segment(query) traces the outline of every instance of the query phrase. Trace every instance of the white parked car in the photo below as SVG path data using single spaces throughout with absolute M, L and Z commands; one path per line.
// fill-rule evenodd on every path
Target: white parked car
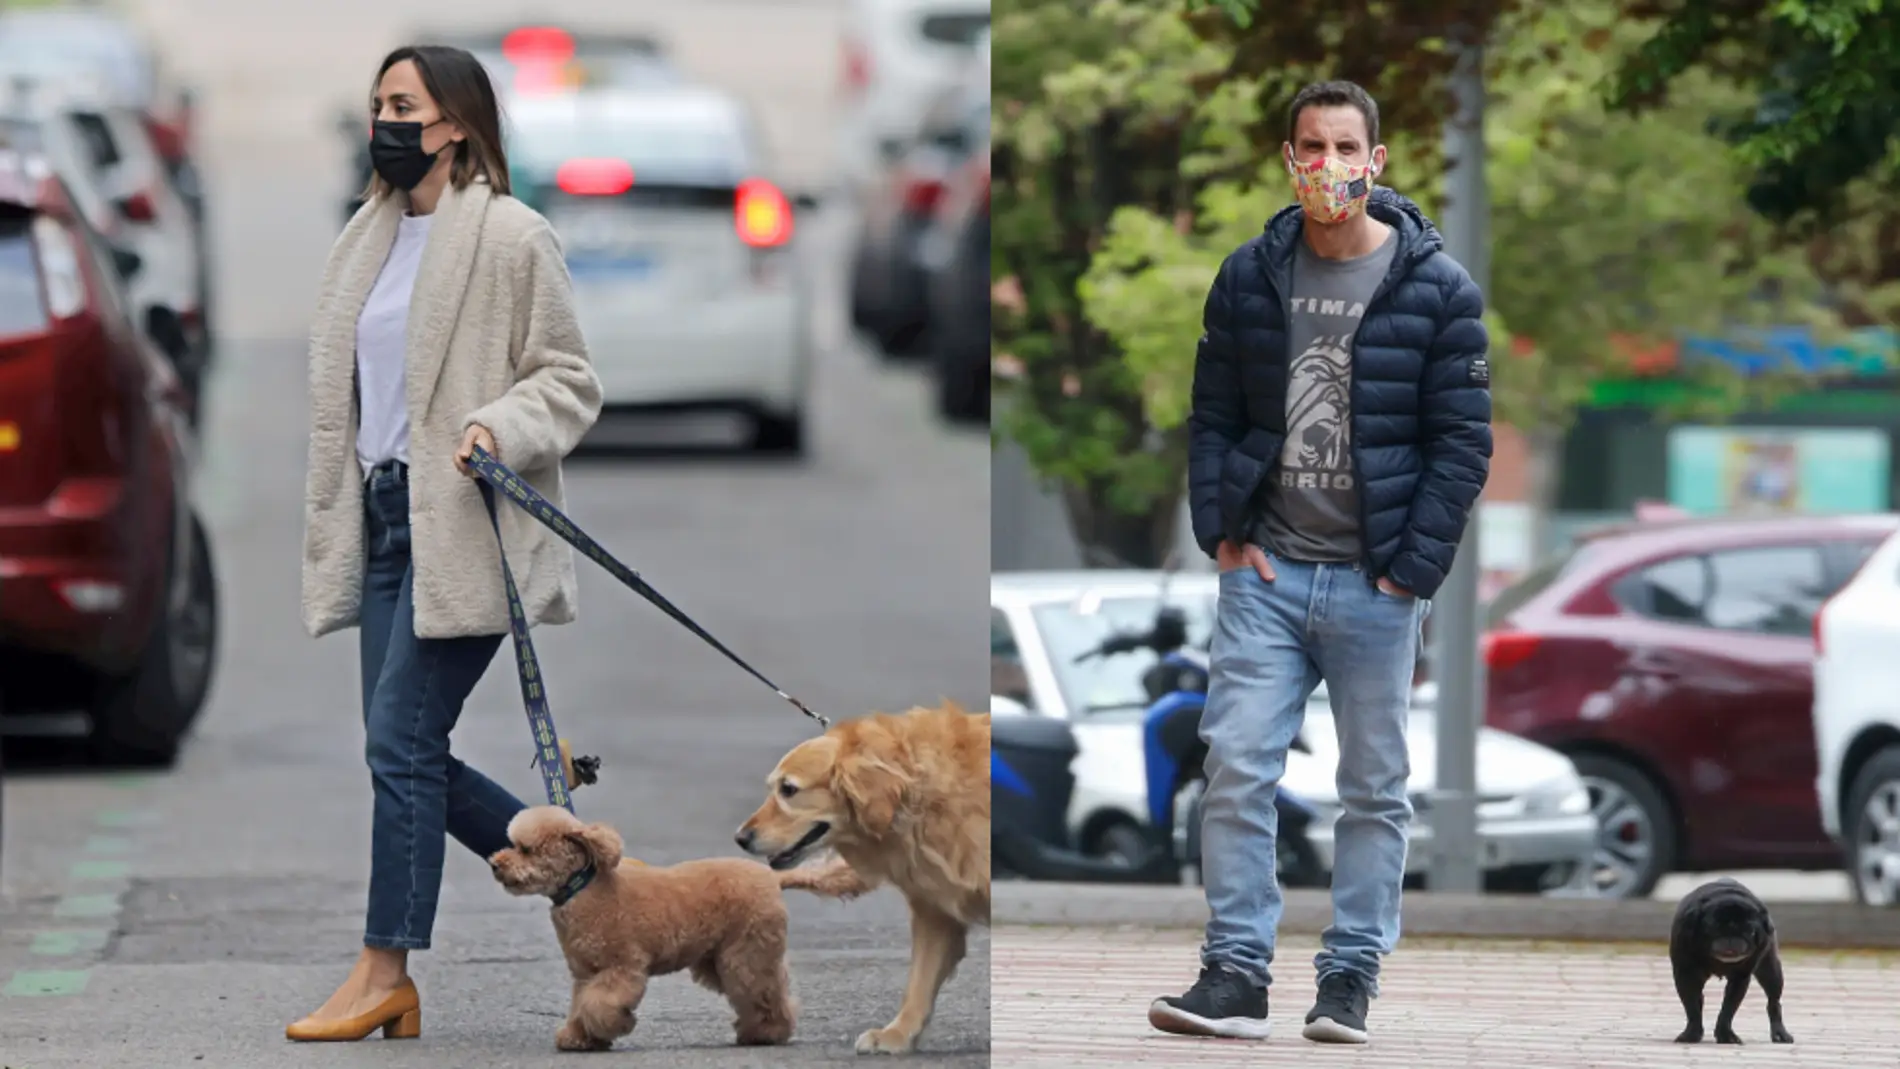
M 1144 630 L 1153 618 L 1164 580 L 1160 572 L 1130 570 L 993 574 L 992 579 L 992 692 L 1019 701 L 1037 714 L 1069 720 L 1077 737 L 1076 786 L 1067 820 L 1077 849 L 1093 854 L 1126 853 L 1149 835 L 1141 719 L 1148 704 L 1140 677 L 1157 659 L 1149 650 L 1075 661 L 1113 630 Z M 1581 888 L 1595 850 L 1597 830 L 1586 790 L 1569 759 L 1551 749 L 1495 729 L 1481 728 L 1478 741 L 1479 833 L 1488 880 L 1499 889 L 1544 890 Z M 1338 752 L 1324 686 L 1309 701 L 1303 737 L 1310 752 L 1290 752 L 1283 784 L 1321 812 L 1309 836 L 1324 868 L 1331 870 L 1332 820 L 1340 811 L 1334 780 Z M 1431 832 L 1429 797 L 1435 786 L 1434 686 L 1419 687 L 1408 732 L 1415 808 L 1408 870 L 1421 873 L 1428 867 Z M 1166 599 L 1186 614 L 1190 644 L 1203 647 L 1210 638 L 1219 579 L 1212 574 L 1168 576 Z
M 7 82 L 0 77 L 0 137 L 16 148 L 40 152 L 67 183 L 88 221 L 114 244 L 136 254 L 140 264 L 125 282 L 137 323 L 164 349 L 195 399 L 200 388 L 208 356 L 199 232 L 191 211 L 168 174 L 144 118 L 134 109 L 108 102 L 103 88 L 75 78 L 62 81 L 23 79 Z
M 1900 533 L 1889 537 L 1862 563 L 1857 573 L 1814 616 L 1813 720 L 1818 760 L 1817 794 L 1823 827 L 1842 846 L 1844 865 L 1857 899 L 1867 904 L 1900 907 L 1900 698 L 1900 544 Z
M 796 257 L 797 206 L 810 203 L 781 190 L 754 120 L 740 100 L 714 88 L 682 87 L 645 90 L 602 89 L 514 100 L 509 111 L 508 149 L 515 195 L 540 210 L 556 231 L 564 250 L 583 332 L 605 391 L 604 417 L 589 444 L 610 444 L 617 414 L 709 410 L 748 422 L 755 449 L 786 454 L 802 452 L 809 390 L 813 272 Z
M 956 82 L 977 49 L 985 49 L 991 14 L 989 0 L 850 0 L 841 46 L 842 92 L 839 127 L 839 176 L 848 187 L 862 186 L 903 149 L 919 127 L 926 109 L 944 90 Z

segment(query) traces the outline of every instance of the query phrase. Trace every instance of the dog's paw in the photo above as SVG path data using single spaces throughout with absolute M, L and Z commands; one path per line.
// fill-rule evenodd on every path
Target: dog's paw
M 1776 1028 L 1771 1030 L 1771 1042 L 1779 1044 L 1792 1044 L 1795 1038 L 1784 1028 Z
M 888 1028 L 867 1030 L 857 1038 L 855 1049 L 858 1054 L 908 1054 L 914 1049 L 916 1036 L 907 1036 Z
M 1715 1039 L 1718 1044 L 1733 1045 L 1742 1045 L 1743 1041 L 1740 1036 L 1731 1030 L 1727 1031 L 1717 1030 L 1715 1034 Z
M 611 1049 L 613 1041 L 598 1039 L 592 1036 L 576 1024 L 568 1023 L 557 1030 L 555 1041 L 557 1049 L 563 1051 L 602 1051 Z
M 1686 1029 L 1676 1037 L 1675 1042 L 1682 1044 L 1692 1044 L 1701 1042 L 1703 1035 L 1702 1031 L 1698 1029 Z

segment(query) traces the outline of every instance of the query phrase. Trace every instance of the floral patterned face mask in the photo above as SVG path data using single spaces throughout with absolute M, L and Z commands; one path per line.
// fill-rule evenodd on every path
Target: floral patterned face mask
M 1287 152 L 1284 157 L 1297 200 L 1309 217 L 1322 224 L 1338 224 L 1364 211 L 1377 173 L 1372 164 L 1352 165 L 1331 156 L 1322 157 L 1301 165 Z

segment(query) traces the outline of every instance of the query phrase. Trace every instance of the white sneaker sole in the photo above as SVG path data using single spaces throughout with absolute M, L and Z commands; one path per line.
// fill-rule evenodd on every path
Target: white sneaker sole
M 1264 1040 L 1270 1038 L 1270 1020 L 1242 1017 L 1238 1018 L 1208 1019 L 1179 1009 L 1158 998 L 1149 1008 L 1148 1019 L 1152 1027 L 1169 1034 L 1252 1040 Z
M 1351 1028 L 1327 1017 L 1320 1017 L 1304 1025 L 1302 1032 L 1303 1037 L 1314 1042 L 1337 1044 L 1365 1044 L 1369 1042 L 1369 1034 L 1365 1031 Z

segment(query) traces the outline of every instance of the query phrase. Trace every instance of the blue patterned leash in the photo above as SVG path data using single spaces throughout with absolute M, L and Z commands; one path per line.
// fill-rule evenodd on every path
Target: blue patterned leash
M 562 766 L 560 746 L 530 634 L 529 621 L 502 544 L 496 490 L 622 583 L 704 641 L 805 715 L 828 729 L 830 721 L 784 690 L 736 654 L 646 582 L 638 573 L 615 557 L 511 469 L 477 446 L 466 464 L 480 479 L 478 486 L 496 534 L 524 703 L 537 748 L 536 758 L 550 802 L 573 811 L 569 789 Z M 574 759 L 577 779 L 591 784 L 599 760 L 583 757 Z

